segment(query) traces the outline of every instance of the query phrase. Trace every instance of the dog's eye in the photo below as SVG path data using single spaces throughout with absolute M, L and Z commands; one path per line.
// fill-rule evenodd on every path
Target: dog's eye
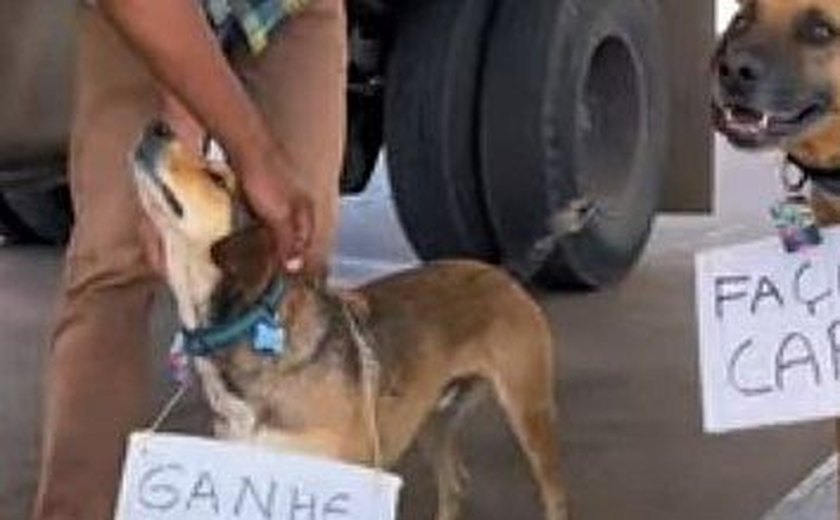
M 735 15 L 730 24 L 730 32 L 735 33 L 740 33 L 744 31 L 749 27 L 750 23 L 750 19 L 747 13 L 742 11 Z
M 805 14 L 797 25 L 796 34 L 798 40 L 804 43 L 812 46 L 821 47 L 834 42 L 838 36 L 838 29 L 826 18 L 824 14 L 816 10 L 805 12 Z
M 733 18 L 729 25 L 728 32 L 732 34 L 741 33 L 747 30 L 755 19 L 757 14 L 757 10 L 755 2 L 750 1 L 750 2 L 745 3 Z
M 229 187 L 224 176 L 217 172 L 209 169 L 205 170 L 206 174 L 207 172 L 208 177 L 215 186 L 225 191 L 229 191 Z

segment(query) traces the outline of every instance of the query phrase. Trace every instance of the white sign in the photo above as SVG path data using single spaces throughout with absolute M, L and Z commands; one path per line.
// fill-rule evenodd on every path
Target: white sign
M 696 257 L 696 292 L 699 323 L 700 357 L 705 430 L 715 433 L 840 416 L 840 229 L 823 229 L 825 244 L 793 254 L 785 253 L 778 238 L 700 253 Z
M 393 520 L 396 516 L 397 499 L 401 485 L 400 477 L 370 469 L 307 456 L 280 454 L 252 446 L 169 434 L 138 433 L 131 436 L 115 520 Z

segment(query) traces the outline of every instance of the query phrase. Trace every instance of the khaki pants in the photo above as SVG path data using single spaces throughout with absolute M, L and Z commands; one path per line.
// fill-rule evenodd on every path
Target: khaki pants
M 140 210 L 129 170 L 128 156 L 144 125 L 157 114 L 160 104 L 151 78 L 95 8 L 80 9 L 80 44 L 69 176 L 78 220 L 69 250 L 47 378 L 47 399 L 42 469 L 34 519 L 101 520 L 111 519 L 127 433 L 147 425 L 150 418 L 149 314 L 153 296 L 159 284 L 143 256 L 137 225 Z M 317 227 L 314 243 L 317 252 L 324 260 L 330 252 L 338 207 L 338 177 L 342 158 L 345 123 L 346 31 L 342 0 L 315 0 L 309 9 L 279 28 L 269 48 L 258 57 L 241 55 L 233 61 L 252 94 L 315 200 Z

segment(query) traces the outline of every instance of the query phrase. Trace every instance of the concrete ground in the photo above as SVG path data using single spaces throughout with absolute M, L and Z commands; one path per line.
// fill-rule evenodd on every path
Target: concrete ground
M 699 248 L 766 235 L 771 231 L 761 215 L 774 188 L 774 159 L 763 157 L 747 160 L 726 151 L 720 158 L 720 218 L 664 218 L 659 221 L 647 252 L 635 271 L 620 285 L 594 294 L 536 294 L 550 318 L 557 337 L 560 429 L 575 520 L 758 520 L 829 454 L 831 437 L 829 424 L 810 424 L 710 438 L 701 432 L 693 296 L 693 252 Z M 0 460 L 0 519 L 23 520 L 35 485 L 41 393 L 40 375 L 46 355 L 45 339 L 60 267 L 60 252 L 46 249 L 0 248 Z M 496 409 L 490 405 L 480 408 L 461 436 L 473 477 L 465 519 L 539 519 L 536 496 L 523 460 Z M 381 182 L 362 198 L 346 201 L 337 277 L 346 284 L 404 265 L 413 259 L 390 213 L 388 193 Z M 434 500 L 425 469 L 417 457 L 411 455 L 401 469 L 407 476 L 402 519 L 430 518 Z M 163 348 L 173 327 L 170 307 L 162 305 L 157 322 L 159 346 Z M 188 424 L 202 406 L 195 395 L 179 408 L 177 424 Z M 162 364 L 156 394 L 161 401 L 168 393 Z
M 784 498 L 776 507 L 767 514 L 763 520 L 836 520 L 838 515 L 837 484 L 838 460 L 835 454 L 816 469 Z

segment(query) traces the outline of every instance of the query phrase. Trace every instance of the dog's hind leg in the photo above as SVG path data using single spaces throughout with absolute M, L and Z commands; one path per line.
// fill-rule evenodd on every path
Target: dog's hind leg
M 462 461 L 457 442 L 457 430 L 467 412 L 482 396 L 481 389 L 474 387 L 471 381 L 468 387 L 450 389 L 451 393 L 444 396 L 439 409 L 421 433 L 419 444 L 433 471 L 436 483 L 438 500 L 438 508 L 436 520 L 455 520 L 460 517 L 468 474 L 466 468 Z
M 560 456 L 558 442 L 555 436 L 556 427 L 551 364 L 543 360 L 532 360 L 531 370 L 527 370 L 511 365 L 501 368 L 492 380 L 497 399 L 530 463 L 533 474 L 539 487 L 545 511 L 545 520 L 568 520 L 567 499 L 560 471 Z
M 466 470 L 462 462 L 457 444 L 454 425 L 450 422 L 445 420 L 434 420 L 421 438 L 421 446 L 434 474 L 438 500 L 438 507 L 436 520 L 456 520 L 460 515 L 464 493 L 464 486 L 467 476 Z

